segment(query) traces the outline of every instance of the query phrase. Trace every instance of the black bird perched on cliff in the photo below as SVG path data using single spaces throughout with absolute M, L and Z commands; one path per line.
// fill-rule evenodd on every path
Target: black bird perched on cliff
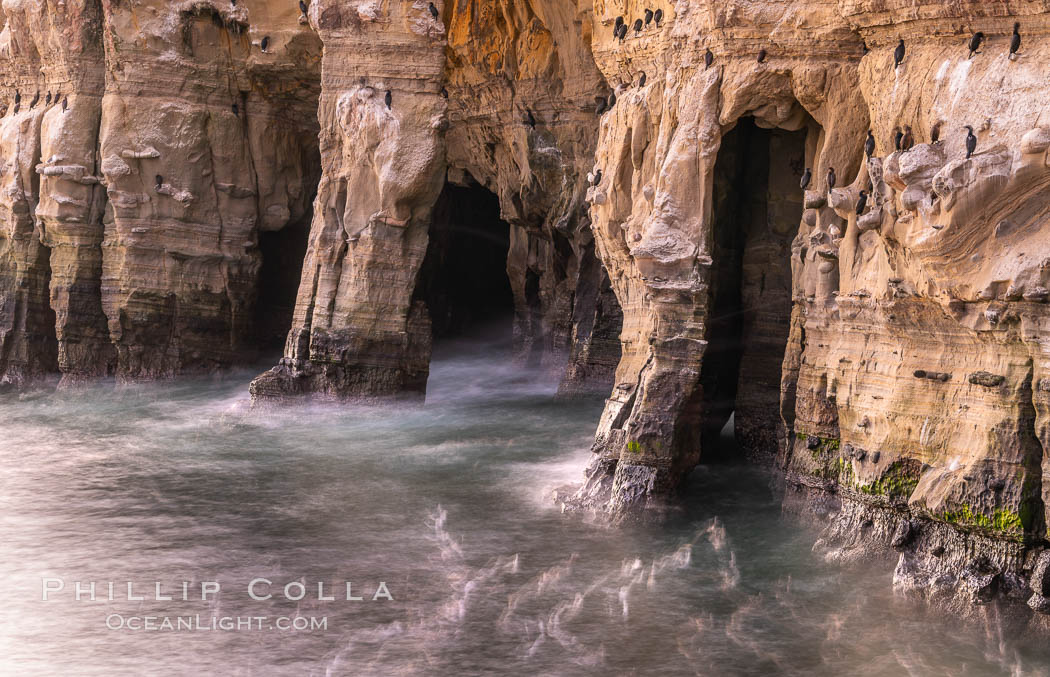
M 610 111 L 613 108 L 616 102 L 616 97 L 615 92 L 611 92 L 607 102 L 607 107 Z
M 974 133 L 972 126 L 968 125 L 964 127 L 968 130 L 968 133 L 966 141 L 967 159 L 971 158 L 976 148 L 977 142 L 977 138 Z
M 811 169 L 807 167 L 803 174 L 800 182 L 800 186 L 803 191 L 807 189 L 811 181 L 812 175 Z
M 1019 22 L 1014 24 L 1013 34 L 1011 39 L 1010 52 L 1010 58 L 1013 59 L 1019 50 L 1021 45 L 1021 37 L 1019 32 L 1020 24 Z
M 50 105 L 52 100 L 52 92 L 48 91 L 45 98 L 45 105 Z
M 914 140 L 910 126 L 905 125 L 904 128 L 904 134 L 901 143 L 901 147 L 903 151 L 907 151 L 911 149 L 914 145 Z
M 643 27 L 643 23 L 642 19 L 637 19 L 634 24 L 634 30 L 637 34 L 641 32 Z
M 708 48 L 705 53 L 704 60 L 705 66 L 705 70 L 709 68 L 713 64 L 714 56 L 710 49 Z
M 592 185 L 597 185 L 601 182 L 602 176 L 602 172 L 600 169 L 595 173 Z
M 979 53 L 979 49 L 984 38 L 983 32 L 975 32 L 971 38 L 968 45 L 969 50 L 969 54 L 968 58 L 972 58 L 975 54 Z
M 866 156 L 870 159 L 874 152 L 876 143 L 873 134 L 869 129 L 865 144 L 865 152 Z
M 622 16 L 618 16 L 614 23 L 614 29 L 613 34 L 614 38 L 618 38 L 619 36 L 620 27 L 624 24 L 624 20 Z
M 895 128 L 894 141 L 894 146 L 896 151 L 902 151 L 902 141 L 904 135 L 900 128 Z
M 857 200 L 857 215 L 859 216 L 864 213 L 864 208 L 867 207 L 867 191 L 863 189 L 860 193 L 860 199 Z
M 33 109 L 38 102 L 39 102 L 40 96 L 40 94 L 38 90 L 30 104 L 30 109 Z
M 392 104 L 392 92 L 388 89 L 385 94 L 385 103 L 387 108 L 390 109 Z
M 67 111 L 68 105 L 68 97 L 64 97 L 62 102 L 63 112 Z
M 534 129 L 536 125 L 536 120 L 531 110 L 526 109 L 526 122 L 529 127 Z
M 657 9 L 654 14 L 654 20 L 658 28 L 663 18 L 663 9 Z
M 895 68 L 899 66 L 904 60 L 906 51 L 905 44 L 903 39 L 899 39 L 899 43 L 894 52 L 894 62 Z
M 619 29 L 619 38 L 621 42 L 626 38 L 628 30 L 627 24 L 622 24 Z
M 607 109 L 606 98 L 598 98 L 596 110 L 596 115 L 600 117 Z
M 836 184 L 836 176 L 835 171 L 832 166 L 828 171 L 827 178 L 827 185 L 829 193 L 835 186 Z
M 432 2 L 428 4 L 428 8 L 433 18 L 437 19 L 441 15 L 435 5 Z
M 155 178 L 155 187 L 158 189 L 162 186 L 163 182 L 163 178 L 162 176 L 158 174 Z
M 758 63 L 764 63 L 767 57 L 767 52 L 764 48 L 759 50 L 757 58 Z
M 866 206 L 868 195 L 867 191 L 861 190 L 859 196 L 859 198 L 856 210 L 856 214 L 859 215 L 863 214 Z
M 14 97 L 14 101 L 15 105 L 16 105 L 20 104 L 21 100 L 21 96 L 19 91 L 17 89 Z
M 653 11 L 649 8 L 646 8 L 644 13 L 645 21 L 645 25 L 648 26 L 652 22 L 654 15 Z
M 440 91 L 440 95 L 445 99 L 449 99 L 449 94 L 447 88 L 443 87 L 442 87 Z
M 647 79 L 647 75 L 643 72 L 640 77 L 638 86 L 640 87 L 644 87 L 646 83 Z
M 308 11 L 308 6 L 304 0 L 300 0 L 299 3 L 299 7 L 303 15 L 306 15 Z
M 940 130 L 943 123 L 939 122 L 934 125 L 931 131 L 931 144 L 940 144 Z
M 267 50 L 270 40 L 269 36 L 264 36 L 261 42 L 260 47 L 263 52 Z

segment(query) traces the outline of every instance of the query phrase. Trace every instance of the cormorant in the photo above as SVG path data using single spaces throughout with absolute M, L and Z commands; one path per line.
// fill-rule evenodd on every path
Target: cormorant
M 829 193 L 835 186 L 836 184 L 836 176 L 835 171 L 832 166 L 828 171 L 827 178 L 827 185 Z
M 262 51 L 264 52 L 267 50 L 269 43 L 270 39 L 269 36 L 264 36 L 261 42 L 260 46 Z
M 905 57 L 905 44 L 903 39 L 899 39 L 899 43 L 894 52 L 894 62 L 895 68 L 899 66 L 903 61 Z
M 934 126 L 931 131 L 931 144 L 940 144 L 940 131 L 942 123 L 938 121 Z
M 766 59 L 767 55 L 767 51 L 765 49 L 761 49 L 758 53 L 757 59 L 758 63 L 764 63 Z
M 610 111 L 613 108 L 616 102 L 616 97 L 615 92 L 611 92 L 607 103 L 607 107 Z
M 977 138 L 974 134 L 972 126 L 968 125 L 964 127 L 968 130 L 967 140 L 966 138 L 967 159 L 969 159 L 973 154 L 976 148 L 977 142 Z
M 600 117 L 606 110 L 607 107 L 605 98 L 600 98 L 597 104 L 596 111 L 596 115 Z
M 800 182 L 800 186 L 803 191 L 807 189 L 811 181 L 812 175 L 811 169 L 807 167 L 803 174 Z
M 303 15 L 306 15 L 308 11 L 308 6 L 304 0 L 300 0 L 299 3 L 299 7 Z
M 40 96 L 39 91 L 37 91 L 30 105 L 30 109 L 33 109 L 38 102 L 39 102 Z
M 1019 32 L 1020 24 L 1019 22 L 1014 24 L 1014 28 L 1010 48 L 1010 57 L 1013 58 L 1017 53 L 1021 45 L 1021 37 Z
M 51 104 L 52 98 L 52 93 L 48 90 L 45 100 L 45 105 L 49 106 Z
M 392 104 L 392 94 L 390 90 L 387 90 L 385 94 L 385 103 L 388 109 L 390 109 Z
M 868 196 L 867 192 L 861 189 L 859 196 L 856 212 L 857 216 L 862 215 L 865 209 Z
M 971 38 L 968 45 L 969 50 L 969 54 L 968 58 L 972 58 L 977 53 L 984 38 L 983 32 L 976 32 Z
M 155 178 L 155 184 L 156 188 L 160 188 L 162 186 L 163 182 L 163 178 L 162 176 L 158 174 Z
M 428 5 L 429 11 L 433 18 L 437 19 L 440 15 L 440 13 L 434 4 L 431 1 Z
M 646 83 L 647 79 L 647 75 L 643 72 L 640 77 L 638 86 L 640 87 L 644 87 Z
M 645 25 L 648 26 L 652 22 L 654 15 L 653 11 L 651 9 L 647 8 L 644 13 L 645 19 Z
M 634 24 L 634 31 L 637 33 L 641 32 L 641 31 L 643 27 L 643 23 L 642 19 L 637 19 Z
M 914 145 L 914 140 L 910 126 L 904 125 L 904 133 L 901 144 L 903 151 L 907 151 L 911 149 Z
M 526 110 L 526 122 L 529 127 L 534 129 L 536 125 L 536 120 L 531 110 Z
M 618 38 L 619 36 L 620 27 L 624 24 L 624 20 L 622 16 L 618 16 L 614 23 L 614 29 L 613 34 L 614 38 Z
M 714 56 L 710 49 L 707 49 L 704 56 L 705 70 L 709 68 L 712 64 L 714 60 Z
M 440 91 L 440 95 L 445 99 L 449 99 L 449 94 L 447 88 L 443 87 L 442 87 Z
M 21 96 L 18 90 L 16 90 L 14 98 L 14 102 L 16 105 L 20 104 L 21 100 Z
M 239 117 L 239 107 L 238 105 L 235 101 L 232 105 L 232 111 L 235 116 Z
M 874 153 L 876 142 L 875 144 L 875 139 L 871 131 L 869 130 L 867 138 L 865 142 L 865 152 L 866 156 L 870 159 Z
M 657 9 L 654 14 L 654 20 L 658 28 L 663 18 L 663 9 Z
M 63 100 L 62 105 L 64 113 L 67 110 L 68 106 L 68 97 L 64 97 Z
M 904 135 L 900 128 L 895 128 L 894 142 L 894 146 L 896 151 L 902 151 L 902 141 Z
M 595 174 L 594 177 L 592 186 L 593 185 L 597 185 L 601 182 L 602 176 L 602 172 L 599 168 Z
M 625 39 L 628 31 L 628 28 L 626 24 L 620 25 L 619 34 L 619 38 L 621 42 Z

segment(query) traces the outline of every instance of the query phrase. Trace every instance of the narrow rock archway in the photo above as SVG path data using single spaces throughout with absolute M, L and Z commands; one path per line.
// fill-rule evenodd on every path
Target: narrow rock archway
M 791 326 L 791 244 L 803 211 L 803 199 L 798 183 L 804 167 L 806 132 L 759 128 L 753 117 L 743 118 L 723 138 L 714 169 L 713 210 L 713 269 L 706 333 L 707 344 L 700 376 L 703 393 L 701 445 L 704 461 L 731 460 L 738 452 L 751 459 L 771 459 L 777 450 L 783 357 Z M 723 447 L 719 435 L 732 414 L 737 447 Z
M 430 229 L 427 253 L 422 266 L 415 296 L 427 305 L 434 340 L 484 340 L 504 349 L 510 348 L 513 334 L 514 298 L 507 272 L 507 258 L 510 245 L 510 225 L 501 218 L 497 195 L 472 181 L 468 186 L 446 185 L 435 207 L 434 219 Z

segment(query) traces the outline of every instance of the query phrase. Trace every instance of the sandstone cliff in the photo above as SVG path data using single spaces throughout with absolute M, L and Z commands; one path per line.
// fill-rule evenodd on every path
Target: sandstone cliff
M 1047 611 L 1050 414 L 1050 242 L 1046 234 L 1050 125 L 1044 102 L 1050 9 L 1046 2 L 866 0 L 602 0 L 312 1 L 306 9 L 272 0 L 4 0 L 0 191 L 0 373 L 8 385 L 61 373 L 65 382 L 102 375 L 149 379 L 229 365 L 289 328 L 282 361 L 251 384 L 254 398 L 423 396 L 434 334 L 449 320 L 439 311 L 454 204 L 493 194 L 508 235 L 506 258 L 517 359 L 562 375 L 562 394 L 609 393 L 584 486 L 565 504 L 625 516 L 661 511 L 731 418 L 744 454 L 782 467 L 791 493 L 824 510 L 831 552 L 852 558 L 878 545 L 899 549 L 898 584 L 973 602 L 1003 594 Z M 1022 49 L 1009 55 L 1013 23 L 1021 22 Z M 976 55 L 966 45 L 975 30 L 987 35 Z M 974 129 L 977 151 L 967 157 L 967 125 Z

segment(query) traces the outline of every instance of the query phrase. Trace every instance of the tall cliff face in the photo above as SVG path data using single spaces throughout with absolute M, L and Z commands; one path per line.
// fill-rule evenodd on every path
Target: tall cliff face
M 6 21 L 0 44 L 4 52 L 4 223 L 0 329 L 0 372 L 9 383 L 60 370 L 66 380 L 116 373 L 125 378 L 154 378 L 229 364 L 254 348 L 266 323 L 255 321 L 266 234 L 296 228 L 304 242 L 319 171 L 316 119 L 321 43 L 298 19 L 298 11 L 259 7 L 250 15 L 246 6 L 189 2 L 8 1 L 3 4 Z
M 562 394 L 609 391 L 585 485 L 564 502 L 624 517 L 661 510 L 699 460 L 718 453 L 717 436 L 731 416 L 744 455 L 780 465 L 796 494 L 829 511 L 828 541 L 849 557 L 876 543 L 900 549 L 897 583 L 984 600 L 999 588 L 1041 610 L 1050 608 L 1044 545 L 1050 520 L 1048 321 L 1050 250 L 1045 232 L 1050 126 L 1042 103 L 1050 10 L 1043 2 L 828 0 L 660 0 L 391 2 L 383 0 L 313 0 L 306 9 L 267 0 L 157 2 L 153 0 L 4 0 L 0 191 L 0 373 L 9 385 L 60 372 L 67 381 L 115 373 L 124 378 L 157 377 L 227 365 L 289 327 L 283 359 L 251 384 L 257 400 L 311 394 L 360 398 L 424 394 L 433 341 L 479 308 L 456 308 L 463 237 L 500 242 L 484 270 L 504 269 L 517 359 L 562 375 Z M 1013 22 L 1021 21 L 1022 48 L 1008 55 Z M 972 57 L 966 42 L 979 29 L 987 38 Z M 967 157 L 965 124 L 974 129 L 977 151 Z M 865 156 L 868 129 L 876 147 Z
M 859 555 L 874 541 L 901 550 L 897 584 L 979 600 L 993 595 L 995 587 L 1045 609 L 1043 580 L 1024 581 L 1047 534 L 1045 460 L 1047 425 L 1045 358 L 1049 245 L 1045 236 L 1048 124 L 1039 93 L 1048 84 L 1042 66 L 1047 8 L 1035 4 L 929 3 L 732 2 L 715 5 L 664 3 L 663 21 L 614 39 L 615 18 L 644 16 L 642 3 L 596 5 L 595 56 L 618 93 L 617 106 L 602 119 L 597 159 L 605 180 L 589 192 L 596 239 L 624 311 L 623 358 L 598 433 L 587 483 L 569 504 L 599 505 L 618 515 L 662 506 L 705 450 L 704 431 L 722 426 L 730 409 L 745 452 L 777 454 L 792 486 L 841 504 L 827 536 L 844 555 Z M 736 343 L 739 368 L 726 368 L 725 314 L 744 315 L 728 335 Z M 1008 54 L 1014 20 L 1023 20 L 1024 47 L 1014 59 Z M 749 200 L 726 197 L 725 176 L 735 174 Z M 791 198 L 789 178 L 796 180 L 811 167 L 810 189 Z M 988 36 L 979 54 L 969 58 L 968 37 L 978 29 Z M 975 128 L 978 152 L 967 158 L 965 124 Z M 755 201 L 764 199 L 766 222 L 754 224 Z M 870 159 L 863 152 L 869 127 L 877 143 Z M 752 145 L 740 171 L 740 134 Z M 894 52 L 903 38 L 905 58 L 895 67 Z M 902 130 L 905 150 L 896 150 L 895 131 Z M 755 361 L 754 352 L 784 359 Z M 861 191 L 871 195 L 858 215 Z M 726 286 L 738 295 L 727 306 Z
M 492 191 L 510 229 L 506 265 L 513 298 L 515 347 L 520 361 L 564 372 L 566 394 L 607 387 L 617 356 L 618 309 L 596 258 L 583 197 L 595 145 L 593 105 L 605 88 L 588 49 L 587 15 L 573 3 L 509 2 L 460 2 L 456 4 L 393 3 L 313 2 L 309 17 L 325 46 L 320 114 L 324 171 L 293 325 L 281 364 L 252 382 L 253 397 L 266 398 L 312 393 L 363 398 L 424 394 L 430 361 L 434 303 L 428 304 L 444 263 L 424 266 L 429 247 L 435 251 L 434 208 L 447 186 Z

